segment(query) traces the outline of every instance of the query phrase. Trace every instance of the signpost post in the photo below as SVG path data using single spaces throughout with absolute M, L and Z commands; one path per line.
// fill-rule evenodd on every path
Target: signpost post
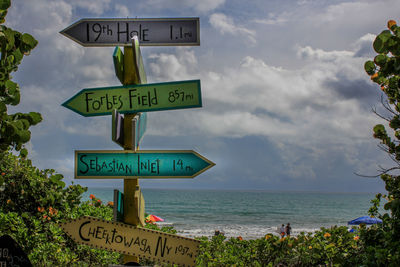
M 187 266 L 195 266 L 195 260 L 199 250 L 200 241 L 152 230 L 121 223 L 108 221 L 86 216 L 83 217 L 60 224 L 64 231 L 77 243 L 87 245 L 94 247 L 137 257 L 142 257 L 154 261 L 171 264 L 175 264 Z
M 137 179 L 124 179 L 124 205 L 123 222 L 135 226 L 144 226 L 140 218 L 144 218 L 144 208 L 140 211 L 138 208 L 137 196 L 137 192 L 140 191 L 139 180 Z M 138 67 L 135 59 L 139 55 L 135 56 L 136 50 L 134 47 L 139 45 L 137 42 L 133 41 L 132 46 L 128 46 L 124 47 L 124 68 L 123 85 L 136 84 L 140 84 L 141 79 L 135 74 L 139 73 L 136 71 Z M 124 150 L 134 150 L 135 148 L 132 129 L 132 122 L 137 113 L 130 114 L 126 114 L 124 118 Z M 134 262 L 139 264 L 139 257 L 135 255 L 131 255 L 125 254 L 124 259 L 124 263 Z M 140 214 L 141 211 L 143 214 Z

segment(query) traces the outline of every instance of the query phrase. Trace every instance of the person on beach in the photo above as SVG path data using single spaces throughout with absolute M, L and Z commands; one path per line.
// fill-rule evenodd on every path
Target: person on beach
M 289 237 L 291 233 L 291 227 L 289 222 L 286 227 L 286 235 Z
M 280 229 L 280 233 L 281 237 L 284 237 L 285 235 L 285 227 L 283 223 Z

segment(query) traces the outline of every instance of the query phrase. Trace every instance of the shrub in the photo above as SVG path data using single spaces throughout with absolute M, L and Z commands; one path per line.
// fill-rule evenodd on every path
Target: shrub
M 82 245 L 78 245 L 65 234 L 58 225 L 60 222 L 86 215 L 112 220 L 112 207 L 100 204 L 96 198 L 82 203 L 81 196 L 88 189 L 75 184 L 65 187 L 62 174 L 57 174 L 52 170 L 40 170 L 33 166 L 30 161 L 6 152 L 0 160 L 0 167 L 3 183 L 0 188 L 1 192 L 0 197 L 0 235 L 8 234 L 19 244 L 27 254 L 33 265 L 38 266 L 59 266 L 71 264 L 75 264 L 80 266 L 103 265 L 120 262 L 120 254 L 94 249 Z

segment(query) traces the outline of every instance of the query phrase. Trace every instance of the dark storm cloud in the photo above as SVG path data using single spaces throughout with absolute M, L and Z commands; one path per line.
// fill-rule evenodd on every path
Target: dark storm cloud
M 322 84 L 330 90 L 332 90 L 336 93 L 339 98 L 344 99 L 357 99 L 364 108 L 369 108 L 376 103 L 379 98 L 380 93 L 377 85 L 365 80 L 358 79 L 354 80 L 349 79 L 348 77 L 340 74 L 338 74 L 337 79 L 333 80 L 327 80 Z

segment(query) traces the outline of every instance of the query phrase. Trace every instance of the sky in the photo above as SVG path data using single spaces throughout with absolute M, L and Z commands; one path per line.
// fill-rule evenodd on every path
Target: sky
M 202 108 L 149 112 L 147 130 L 140 144 L 141 150 L 194 150 L 215 163 L 215 166 L 193 179 L 140 179 L 141 188 L 161 188 L 293 191 L 350 192 L 384 192 L 384 183 L 378 178 L 365 178 L 355 174 L 377 175 L 380 166 L 389 167 L 394 163 L 376 146 L 380 143 L 372 137 L 372 126 L 384 122 L 371 111 L 375 107 L 380 110 L 381 93 L 377 85 L 372 83 L 363 69 L 364 62 L 376 56 L 371 46 L 375 36 L 385 29 L 388 19 L 399 19 L 400 7 L 397 0 L 370 1 L 328 0 L 186 0 L 14 0 L 7 16 L 5 25 L 19 31 L 32 34 L 39 42 L 38 46 L 26 57 L 13 77 L 21 86 L 21 103 L 8 111 L 41 112 L 44 121 L 31 128 L 32 137 L 27 146 L 34 165 L 42 169 L 54 169 L 65 176 L 65 181 L 92 187 L 122 188 L 122 179 L 102 180 L 98 179 L 74 180 L 74 150 L 121 150 L 111 139 L 111 116 L 84 117 L 60 105 L 84 88 L 120 86 L 113 69 L 112 47 L 84 47 L 60 34 L 60 31 L 82 18 L 165 18 L 200 17 L 200 46 L 147 46 L 141 48 L 148 83 L 201 79 Z

